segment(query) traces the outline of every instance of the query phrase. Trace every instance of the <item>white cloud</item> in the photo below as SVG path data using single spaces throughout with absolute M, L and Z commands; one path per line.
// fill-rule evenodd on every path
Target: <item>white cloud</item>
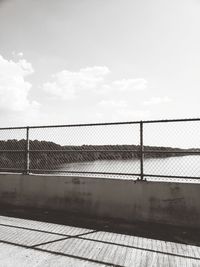
M 111 72 L 106 66 L 96 66 L 92 67 L 83 68 L 76 72 L 65 70 L 59 72 L 52 76 L 52 80 L 43 84 L 42 89 L 52 96 L 65 100 L 71 100 L 76 99 L 75 105 L 78 112 L 84 105 L 84 111 L 87 115 L 87 119 L 95 119 L 103 121 L 136 120 L 145 118 L 149 116 L 149 111 L 140 109 L 137 104 L 133 106 L 134 97 L 137 93 L 146 89 L 147 87 L 147 81 L 141 78 L 133 79 L 107 80 L 107 75 Z M 74 108 L 72 104 L 71 108 Z
M 155 105 L 164 103 L 168 103 L 172 101 L 171 98 L 170 98 L 166 96 L 167 97 L 153 97 L 148 100 L 144 101 L 143 104 L 146 105 Z
M 52 76 L 54 81 L 43 84 L 43 89 L 47 92 L 55 96 L 61 97 L 64 99 L 71 99 L 79 95 L 80 92 L 86 90 L 91 90 L 95 89 L 98 85 L 102 83 L 104 79 L 104 76 L 108 74 L 110 72 L 108 68 L 104 66 L 100 67 L 97 66 L 93 67 L 89 67 L 81 69 L 77 72 L 73 72 L 66 70 L 64 70 Z
M 116 101 L 118 100 L 103 100 L 99 102 L 98 105 L 99 106 L 105 108 L 123 108 L 127 107 L 127 105 L 126 101 L 120 100 Z
M 147 85 L 147 81 L 144 79 L 129 79 L 115 80 L 111 82 L 105 82 L 106 75 L 110 73 L 110 71 L 107 67 L 103 66 L 95 66 L 93 67 L 89 67 L 81 69 L 77 72 L 73 72 L 66 70 L 64 70 L 52 76 L 52 81 L 44 83 L 42 87 L 46 92 L 52 95 L 65 99 L 72 99 L 78 96 L 80 96 L 83 91 L 87 91 L 91 94 L 93 93 L 97 95 L 106 95 L 106 96 L 114 94 L 131 93 L 136 91 L 140 91 L 146 89 Z
M 111 94 L 109 95 L 118 94 L 122 95 L 124 93 L 130 93 L 128 94 L 134 93 L 137 91 L 142 91 L 146 89 L 147 87 L 147 81 L 144 79 L 124 79 L 120 80 L 116 80 L 109 83 L 104 83 L 101 88 L 96 92 L 101 95 L 106 95 Z
M 19 52 L 17 55 L 20 57 L 23 57 L 23 52 Z
M 46 114 L 42 114 L 41 111 L 40 107 L 41 107 L 39 103 L 35 101 L 34 101 L 24 110 L 17 110 L 17 112 L 12 110 L 5 110 L 0 113 L 3 113 L 3 116 L 0 116 L 0 123 L 6 127 L 15 126 L 24 126 L 37 125 L 42 123 L 45 124 L 47 120 L 47 118 Z
M 17 57 L 15 56 L 19 57 L 23 57 L 24 53 L 23 55 L 23 52 L 19 52 L 17 53 L 14 51 L 12 51 L 12 53 L 13 57 Z
M 114 120 L 115 121 L 129 120 L 127 121 L 137 120 L 146 119 L 150 114 L 149 110 L 135 109 L 127 102 L 122 100 L 112 99 L 114 100 L 103 100 L 98 103 L 97 107 L 100 108 L 100 112 L 95 114 L 101 114 L 101 117 L 99 116 L 102 120 L 110 121 Z
M 91 113 L 89 117 L 94 121 L 110 122 L 113 121 L 133 121 L 144 120 L 149 118 L 151 114 L 149 110 L 144 110 L 140 109 L 136 110 L 129 108 L 131 107 L 127 107 L 125 108 L 121 108 L 112 110 L 112 112 L 110 112 L 106 113 L 105 110 L 100 111 L 102 112 L 97 112 L 92 114 Z
M 142 90 L 146 89 L 147 85 L 147 81 L 144 79 L 121 79 L 123 80 L 118 80 L 111 83 L 111 87 L 114 89 L 121 91 L 127 92 L 128 91 L 135 91 Z
M 24 110 L 32 105 L 35 107 L 39 103 L 33 102 L 28 101 L 28 94 L 31 87 L 32 86 L 30 82 L 25 81 L 26 76 L 31 75 L 34 71 L 31 64 L 24 59 L 20 59 L 17 63 L 11 60 L 4 59 L 0 54 L 0 109 L 3 110 L 20 111 Z
M 150 111 L 148 110 L 136 110 L 129 108 L 124 108 L 126 109 L 121 109 L 117 110 L 115 114 L 114 115 L 114 119 L 121 120 L 126 120 L 130 121 L 135 120 L 140 120 L 147 119 L 150 115 Z

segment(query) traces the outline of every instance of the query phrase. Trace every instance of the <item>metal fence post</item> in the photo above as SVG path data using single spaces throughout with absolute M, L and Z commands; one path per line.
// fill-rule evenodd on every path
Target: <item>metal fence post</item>
M 140 125 L 140 174 L 141 180 L 143 180 L 144 174 L 144 165 L 143 167 L 144 159 L 144 155 L 143 151 L 144 153 L 143 140 L 143 123 L 141 120 Z
M 25 172 L 25 174 L 29 174 L 29 166 L 30 162 L 29 157 L 29 127 L 26 127 L 26 164 L 25 169 L 26 167 Z

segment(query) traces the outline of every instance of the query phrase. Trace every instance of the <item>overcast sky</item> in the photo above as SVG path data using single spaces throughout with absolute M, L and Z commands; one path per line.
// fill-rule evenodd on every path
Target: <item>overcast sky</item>
M 0 122 L 1 126 L 49 124 L 91 122 L 145 120 L 152 119 L 181 118 L 200 117 L 200 1 L 196 0 L 54 0 L 0 0 Z

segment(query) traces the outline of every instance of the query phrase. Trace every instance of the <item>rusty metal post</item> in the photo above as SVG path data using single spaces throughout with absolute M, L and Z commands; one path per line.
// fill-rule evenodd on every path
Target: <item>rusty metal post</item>
M 142 181 L 144 177 L 144 155 L 143 151 L 144 153 L 143 138 L 143 123 L 141 120 L 140 125 L 140 176 Z
M 30 146 L 29 141 L 29 127 L 26 127 L 26 163 L 25 170 L 25 174 L 29 174 L 29 167 L 30 163 L 29 154 L 29 144 Z

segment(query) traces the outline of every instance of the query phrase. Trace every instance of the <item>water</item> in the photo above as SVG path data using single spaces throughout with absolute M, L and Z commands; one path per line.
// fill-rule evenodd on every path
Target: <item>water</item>
M 200 177 L 200 155 L 189 155 L 187 156 L 174 157 L 162 158 L 150 158 L 144 159 L 144 173 L 147 174 L 158 175 L 162 175 L 181 176 Z M 100 172 L 123 173 L 131 173 L 140 174 L 140 161 L 136 159 L 132 160 L 101 160 L 85 162 L 78 162 L 74 163 L 64 164 L 60 166 L 60 170 L 67 171 L 90 172 Z

